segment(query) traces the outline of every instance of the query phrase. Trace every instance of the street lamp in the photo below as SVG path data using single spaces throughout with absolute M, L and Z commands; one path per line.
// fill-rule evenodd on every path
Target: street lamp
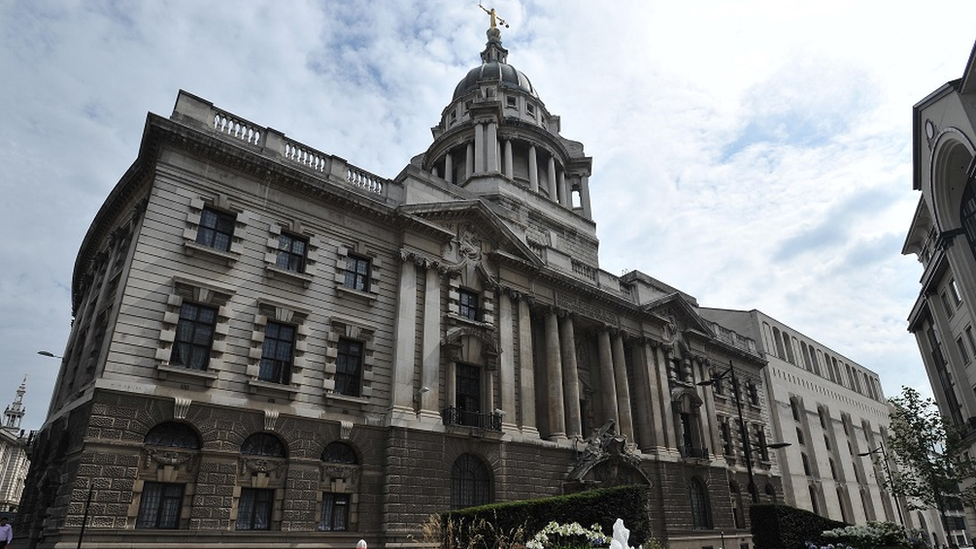
M 37 351 L 37 354 L 45 357 L 61 359 L 64 357 L 56 355 L 49 351 L 43 350 L 39 350 L 41 351 Z
M 864 453 L 859 453 L 858 457 L 866 457 L 881 452 L 883 459 L 884 467 L 888 481 L 889 487 L 893 489 L 893 479 L 891 473 L 886 450 L 882 442 L 879 447 Z M 903 527 L 907 527 L 903 517 L 899 498 L 895 495 L 894 500 L 895 498 L 896 509 L 898 513 L 899 519 Z
M 743 416 L 740 390 L 732 360 L 730 360 L 728 369 L 708 380 L 702 381 L 697 383 L 698 386 L 712 386 L 716 382 L 722 380 L 726 375 L 730 375 L 733 387 L 733 395 L 736 406 L 748 477 L 748 489 L 753 503 L 759 503 L 759 496 L 757 487 L 755 483 L 751 453 L 751 444 L 749 440 L 749 436 Z M 776 449 L 786 447 L 791 443 L 779 442 L 780 443 L 763 444 L 763 447 L 769 449 Z

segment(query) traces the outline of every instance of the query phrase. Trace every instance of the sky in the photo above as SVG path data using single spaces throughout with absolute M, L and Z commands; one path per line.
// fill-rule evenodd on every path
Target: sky
M 616 275 L 636 268 L 696 297 L 702 306 L 761 311 L 879 374 L 887 396 L 909 385 L 931 394 L 914 339 L 905 320 L 919 292 L 920 263 L 900 253 L 919 196 L 911 182 L 911 106 L 945 83 L 961 77 L 976 36 L 976 2 L 939 0 L 926 3 L 872 0 L 699 0 L 695 2 L 548 0 L 493 0 L 498 14 L 510 25 L 501 31 L 511 64 L 529 76 L 549 111 L 561 116 L 562 136 L 582 142 L 593 161 L 591 199 L 601 245 L 601 268 Z M 43 423 L 60 361 L 35 354 L 39 349 L 62 355 L 71 324 L 70 289 L 74 261 L 84 234 L 104 199 L 136 157 L 148 111 L 168 118 L 181 88 L 228 111 L 389 179 L 431 143 L 431 132 L 460 78 L 479 63 L 489 19 L 474 1 L 243 0 L 0 0 L 0 232 L 9 236 L 0 245 L 0 407 L 11 403 L 20 382 L 28 375 L 24 428 L 37 429 Z

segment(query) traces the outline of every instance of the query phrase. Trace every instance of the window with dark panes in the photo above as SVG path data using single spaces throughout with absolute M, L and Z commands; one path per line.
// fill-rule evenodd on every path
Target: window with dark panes
M 181 306 L 179 320 L 177 326 L 175 339 L 170 360 L 170 364 L 197 370 L 206 370 L 209 362 L 217 316 L 217 309 L 190 303 L 185 303 Z
M 148 445 L 192 449 L 200 449 L 200 443 L 199 438 L 192 428 L 182 423 L 170 422 L 165 422 L 157 425 L 151 429 L 146 435 L 143 442 Z
M 460 363 L 456 365 L 456 405 L 458 412 L 459 425 L 479 426 L 479 419 L 481 396 L 481 373 L 479 367 Z
M 696 530 L 712 528 L 712 523 L 710 506 L 707 496 L 707 492 L 702 482 L 697 478 L 692 478 L 689 485 L 690 498 L 693 526 Z
M 282 384 L 289 384 L 291 373 L 295 336 L 295 330 L 293 326 L 272 322 L 268 322 L 265 328 L 265 337 L 262 348 L 262 356 L 259 371 L 259 380 Z
M 452 467 L 451 478 L 451 509 L 457 509 L 487 504 L 491 502 L 491 482 L 488 468 L 481 459 L 471 454 L 462 454 L 455 461 Z
M 362 342 L 349 339 L 341 338 L 338 343 L 338 347 L 336 359 L 335 392 L 341 394 L 351 396 L 361 396 L 362 365 L 364 348 Z
M 324 450 L 321 458 L 323 462 L 354 465 L 358 462 L 355 452 L 349 445 L 337 441 L 328 444 Z
M 222 251 L 229 251 L 231 246 L 236 219 L 234 215 L 222 212 L 209 208 L 204 208 L 201 214 L 201 218 L 198 228 L 196 242 L 203 245 Z
M 306 264 L 308 241 L 300 237 L 284 233 L 282 233 L 279 238 L 276 261 L 276 266 L 282 269 L 298 273 L 304 273 Z
M 184 484 L 151 482 L 144 483 L 136 525 L 136 529 L 148 528 L 171 529 L 178 528 L 184 490 Z
M 238 515 L 235 525 L 235 530 L 270 530 L 274 497 L 274 489 L 269 489 L 242 488 L 238 504 Z
M 459 312 L 460 316 L 475 321 L 480 320 L 479 298 L 478 294 L 469 290 L 461 289 L 459 291 Z
M 344 281 L 344 286 L 351 289 L 366 292 L 370 291 L 370 277 L 371 261 L 363 257 L 350 254 L 346 256 L 346 263 Z
M 346 531 L 348 527 L 349 504 L 350 500 L 349 494 L 331 493 L 323 493 L 322 517 L 318 529 L 321 531 Z

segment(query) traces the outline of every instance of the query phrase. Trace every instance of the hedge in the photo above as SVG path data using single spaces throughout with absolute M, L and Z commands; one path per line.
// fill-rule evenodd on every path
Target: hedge
M 846 523 L 831 520 L 810 512 L 784 505 L 772 504 L 755 504 L 750 507 L 751 527 L 754 549 L 806 549 L 806 542 L 825 545 L 828 543 L 821 538 L 822 532 L 836 528 L 846 527 Z
M 442 547 L 449 549 L 490 549 L 496 547 L 500 537 L 507 537 L 510 541 L 521 534 L 521 541 L 526 541 L 552 521 L 562 524 L 576 522 L 585 528 L 598 523 L 605 535 L 611 535 L 613 523 L 620 517 L 630 532 L 629 545 L 638 547 L 651 537 L 648 486 L 635 485 L 621 487 L 593 490 L 569 495 L 538 499 L 492 504 L 447 512 L 441 515 Z

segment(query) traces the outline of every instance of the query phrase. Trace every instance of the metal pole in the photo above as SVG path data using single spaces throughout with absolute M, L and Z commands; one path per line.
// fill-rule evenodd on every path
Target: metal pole
M 90 479 L 90 487 L 88 493 L 84 511 L 83 514 L 83 518 L 77 545 L 77 549 L 81 549 L 86 526 L 88 521 L 90 505 L 93 495 L 94 484 L 93 483 L 94 479 Z
M 883 441 L 880 444 L 880 448 L 883 456 L 886 473 L 888 477 L 889 484 L 893 489 L 893 478 L 891 474 L 887 453 L 884 446 Z M 897 496 L 893 494 L 900 522 L 903 528 L 907 528 L 902 512 L 900 501 Z
M 749 434 L 743 416 L 740 390 L 732 361 L 730 359 L 730 370 L 738 416 L 739 425 L 743 443 L 743 448 L 746 464 L 749 484 L 748 488 L 752 499 L 752 503 L 759 503 L 759 499 L 757 487 L 755 483 L 751 455 L 751 446 L 749 440 Z

